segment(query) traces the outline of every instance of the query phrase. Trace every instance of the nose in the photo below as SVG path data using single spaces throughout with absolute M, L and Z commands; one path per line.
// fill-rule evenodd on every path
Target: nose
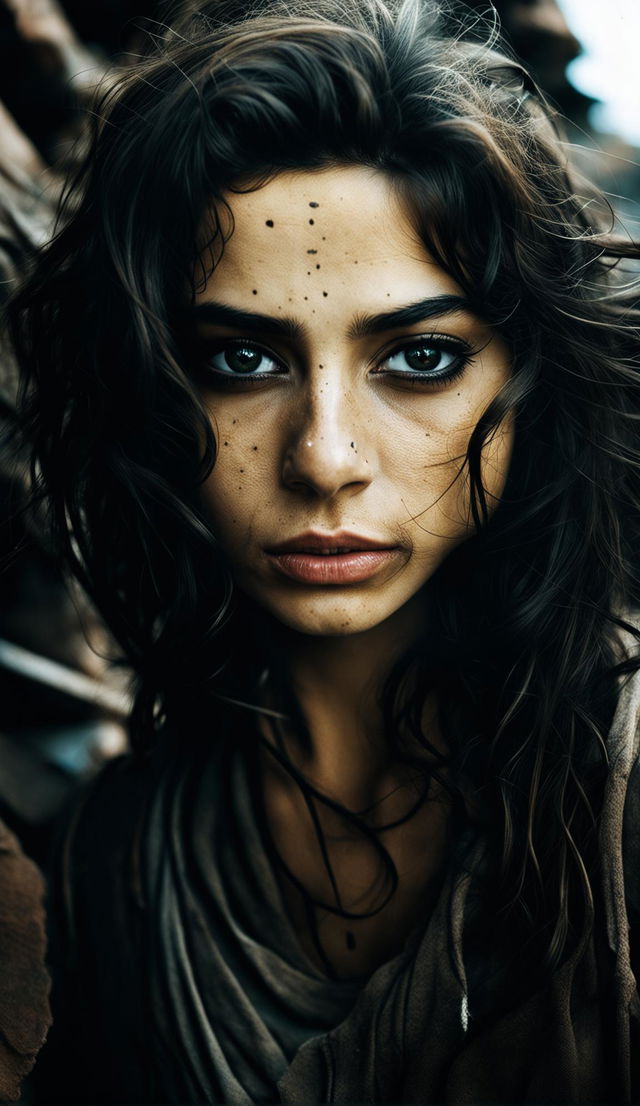
M 288 430 L 282 468 L 282 479 L 286 487 L 325 498 L 332 498 L 342 491 L 353 494 L 366 488 L 373 480 L 373 459 L 367 445 L 363 413 L 354 396 L 327 373 L 326 378 L 315 384 L 309 384 L 304 394 L 297 397 Z

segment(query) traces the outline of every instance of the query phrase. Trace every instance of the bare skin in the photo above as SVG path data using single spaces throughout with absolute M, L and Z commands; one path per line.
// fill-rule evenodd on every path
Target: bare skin
M 237 584 L 279 624 L 293 685 L 307 719 L 312 742 L 302 748 L 294 733 L 286 733 L 288 754 L 320 790 L 380 826 L 401 817 L 415 802 L 421 785 L 389 757 L 376 694 L 393 661 L 426 624 L 423 588 L 445 557 L 471 533 L 467 484 L 462 463 L 473 426 L 510 376 L 510 354 L 498 335 L 465 307 L 460 289 L 426 252 L 386 176 L 361 167 L 339 167 L 312 172 L 282 173 L 255 192 L 228 195 L 235 229 L 210 279 L 198 295 L 194 321 L 203 344 L 201 381 L 219 446 L 219 455 L 204 492 L 217 534 L 233 560 Z M 318 924 L 324 946 L 338 975 L 363 975 L 395 952 L 427 908 L 445 855 L 448 804 L 435 788 L 410 822 L 380 835 L 399 870 L 399 888 L 387 907 L 371 919 L 353 922 L 319 911 Z M 264 754 L 265 805 L 276 845 L 298 879 L 323 902 L 335 902 L 307 810 L 297 790 Z M 343 906 L 361 913 L 381 903 L 380 862 L 368 843 L 323 809 L 321 815 Z M 289 557 L 287 543 L 310 534 L 325 538 L 330 548 L 322 562 L 340 565 L 361 537 L 378 543 L 366 579 L 319 578 L 311 552 Z M 494 504 L 504 487 L 511 449 L 511 427 L 505 427 L 484 450 L 484 483 Z M 283 883 L 288 906 L 307 954 L 319 965 L 299 898 Z M 425 730 L 437 748 L 439 741 L 432 703 L 425 709 Z

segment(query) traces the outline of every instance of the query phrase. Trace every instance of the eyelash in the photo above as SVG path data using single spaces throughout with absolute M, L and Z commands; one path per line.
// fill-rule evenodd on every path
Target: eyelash
M 201 361 L 201 371 L 211 386 L 211 377 L 215 378 L 216 383 L 232 388 L 245 388 L 261 384 L 275 377 L 286 375 L 287 367 L 279 357 L 266 347 L 250 340 L 228 339 L 210 351 L 208 359 Z M 467 343 L 450 335 L 436 334 L 426 334 L 416 336 L 393 347 L 377 360 L 377 365 L 382 365 L 393 358 L 415 350 L 432 348 L 435 352 L 457 354 L 451 367 L 441 371 L 417 370 L 392 370 L 376 369 L 373 374 L 390 377 L 406 385 L 428 385 L 433 390 L 446 387 L 461 377 L 472 360 L 474 352 Z M 252 351 L 268 358 L 285 371 L 244 374 L 223 371 L 215 368 L 210 364 L 213 357 L 234 348 Z

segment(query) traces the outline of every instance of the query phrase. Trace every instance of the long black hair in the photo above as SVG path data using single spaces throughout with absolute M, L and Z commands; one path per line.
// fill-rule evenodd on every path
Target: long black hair
M 265 664 L 259 636 L 250 633 L 229 567 L 200 505 L 199 488 L 215 461 L 217 442 L 192 377 L 180 323 L 185 301 L 207 275 L 222 234 L 217 216 L 229 187 L 256 187 L 281 170 L 357 164 L 383 170 L 406 196 L 427 249 L 462 288 L 477 313 L 500 332 L 513 352 L 513 375 L 471 434 L 465 465 L 475 531 L 430 581 L 430 633 L 395 667 L 380 695 L 390 746 L 406 758 L 413 739 L 430 749 L 422 730 L 424 700 L 435 689 L 448 753 L 443 780 L 492 841 L 494 910 L 503 930 L 533 941 L 547 969 L 558 964 L 591 915 L 596 829 L 606 764 L 605 738 L 620 677 L 638 665 L 620 646 L 620 626 L 638 636 L 627 615 L 640 600 L 637 565 L 640 488 L 637 287 L 621 259 L 638 257 L 638 248 L 606 230 L 607 209 L 574 182 L 551 115 L 528 77 L 474 18 L 455 26 L 427 0 L 274 0 L 240 16 L 237 5 L 211 4 L 158 38 L 150 58 L 115 84 L 96 107 L 90 153 L 72 188 L 60 228 L 11 306 L 11 332 L 24 375 L 23 426 L 32 446 L 34 482 L 46 498 L 59 547 L 93 598 L 138 676 L 132 731 L 136 748 L 145 748 L 166 720 L 194 730 L 218 693 L 249 696 Z M 514 456 L 500 506 L 490 517 L 481 479 L 481 449 L 508 417 L 515 420 Z M 205 212 L 211 249 L 202 251 Z

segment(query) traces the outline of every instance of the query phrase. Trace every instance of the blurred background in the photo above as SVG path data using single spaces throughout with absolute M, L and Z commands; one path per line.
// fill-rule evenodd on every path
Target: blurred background
M 45 856 L 52 818 L 77 786 L 126 745 L 125 720 L 129 698 L 128 675 L 87 599 L 64 578 L 47 546 L 39 514 L 28 504 L 28 476 L 13 434 L 16 378 L 9 349 L 0 334 L 0 721 L 0 815 L 18 834 L 26 850 L 39 861 Z M 117 67 L 134 66 L 147 49 L 148 32 L 170 17 L 176 0 L 14 0 L 0 0 L 0 303 L 12 293 L 26 255 L 50 233 L 55 205 L 66 172 L 81 154 L 83 127 L 94 86 Z M 640 0 L 494 0 L 468 0 L 464 9 L 499 18 L 507 41 L 561 115 L 574 165 L 607 193 L 621 226 L 640 239 L 640 81 L 637 54 L 640 41 Z

